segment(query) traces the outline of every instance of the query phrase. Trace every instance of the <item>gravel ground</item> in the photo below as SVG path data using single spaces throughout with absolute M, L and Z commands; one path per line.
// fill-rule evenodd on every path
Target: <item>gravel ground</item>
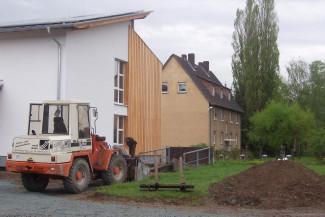
M 58 197 L 56 197 L 42 193 L 33 193 L 20 188 L 18 184 L 12 181 L 4 180 L 0 180 L 0 216 L 58 216 L 62 217 L 67 216 L 149 216 L 217 216 L 215 215 L 211 215 L 195 214 L 187 212 L 183 212 L 166 209 L 161 209 L 141 208 L 136 206 L 132 206 L 109 203 L 102 204 L 100 203 L 94 203 L 87 201 L 78 201 L 68 200 Z
M 184 206 L 168 205 L 161 203 L 141 203 L 133 201 L 115 202 L 111 200 L 102 199 L 98 200 L 90 197 L 88 193 L 96 189 L 96 187 L 101 186 L 101 181 L 97 181 L 91 183 L 88 191 L 80 194 L 70 194 L 65 191 L 61 180 L 50 180 L 49 185 L 43 193 L 35 193 L 25 190 L 20 181 L 20 174 L 0 171 L 0 217 L 7 216 L 67 216 L 134 216 L 217 216 L 221 217 L 224 216 L 257 216 L 261 217 L 278 216 L 312 217 L 325 216 L 325 208 L 320 210 L 316 210 L 312 208 L 298 208 L 286 210 L 280 210 L 272 209 L 268 210 L 258 209 L 250 209 L 238 207 L 220 206 L 211 201 L 206 203 L 205 205 L 192 207 Z

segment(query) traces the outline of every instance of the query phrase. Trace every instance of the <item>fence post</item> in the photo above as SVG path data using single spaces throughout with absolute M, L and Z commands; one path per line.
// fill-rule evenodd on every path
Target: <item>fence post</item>
M 170 165 L 170 146 L 168 149 L 168 162 Z
M 208 149 L 208 162 L 210 166 L 210 149 L 212 148 Z
M 196 164 L 198 165 L 196 165 L 198 169 L 199 165 L 199 152 L 197 150 L 196 154 L 197 152 L 196 157 Z
M 184 184 L 183 177 L 183 167 L 182 160 L 183 162 L 182 157 L 179 157 L 179 161 L 180 173 L 180 183 L 181 185 Z

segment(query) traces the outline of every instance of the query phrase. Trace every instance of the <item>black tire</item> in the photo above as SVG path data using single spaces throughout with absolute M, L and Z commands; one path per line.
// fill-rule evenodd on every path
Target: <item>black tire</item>
M 125 181 L 126 180 L 127 172 L 127 164 L 125 158 L 119 155 L 113 154 L 115 155 L 112 155 L 109 165 L 108 170 L 101 173 L 102 178 L 103 182 L 105 185 L 109 185 L 115 183 L 121 183 Z
M 44 177 L 38 174 L 32 174 L 22 173 L 21 176 L 23 186 L 29 191 L 36 192 L 40 192 L 44 191 L 47 186 L 49 182 L 49 178 L 48 177 Z
M 77 158 L 76 160 L 75 158 L 69 171 L 69 176 L 63 178 L 63 183 L 64 187 L 68 192 L 73 193 L 80 193 L 86 190 L 88 187 L 89 182 L 90 178 L 90 173 L 89 166 L 86 160 L 82 158 Z

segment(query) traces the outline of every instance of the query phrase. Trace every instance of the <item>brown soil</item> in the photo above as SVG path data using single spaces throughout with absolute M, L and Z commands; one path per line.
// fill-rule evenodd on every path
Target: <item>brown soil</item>
M 316 173 L 301 164 L 289 161 L 270 161 L 262 164 L 253 166 L 253 167 L 235 175 L 227 178 L 221 182 L 212 184 L 210 188 L 210 192 L 216 202 L 220 205 L 226 205 L 248 207 L 254 207 L 264 209 L 283 209 L 299 207 L 306 207 L 325 208 L 325 176 Z

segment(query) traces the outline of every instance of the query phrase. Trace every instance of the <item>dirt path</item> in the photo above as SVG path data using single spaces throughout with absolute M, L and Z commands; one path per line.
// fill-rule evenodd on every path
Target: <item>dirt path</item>
M 84 206 L 93 207 L 89 204 L 95 204 L 94 207 L 101 206 L 114 206 L 114 203 L 124 207 L 122 213 L 127 216 L 130 215 L 124 210 L 134 210 L 134 208 L 142 210 L 142 212 L 132 213 L 133 216 L 149 216 L 147 215 L 143 215 L 143 211 L 147 212 L 152 216 L 167 216 L 171 215 L 176 216 L 325 216 L 325 210 L 315 210 L 307 208 L 282 210 L 278 210 L 270 209 L 266 210 L 260 209 L 248 209 L 237 207 L 221 206 L 217 205 L 212 201 L 206 201 L 205 205 L 192 207 L 166 204 L 162 203 L 147 203 L 131 201 L 129 199 L 113 197 L 101 194 L 93 195 L 96 187 L 101 186 L 101 181 L 96 181 L 91 183 L 88 190 L 81 194 L 70 194 L 65 191 L 61 180 L 50 180 L 49 185 L 45 192 L 37 195 L 42 195 L 48 199 L 46 200 L 53 200 L 57 202 L 56 198 L 71 201 L 73 207 L 80 203 Z M 24 189 L 20 181 L 20 174 L 16 174 L 7 172 L 0 171 L 0 181 L 2 179 L 14 181 L 15 189 L 23 194 L 19 197 L 26 197 L 24 200 L 32 194 Z M 34 208 L 29 212 L 34 212 L 35 216 L 43 216 L 37 214 L 40 212 Z M 62 210 L 59 210 L 59 212 L 63 216 L 68 214 Z M 77 208 L 74 214 L 76 216 L 79 212 Z M 95 209 L 93 213 L 97 213 Z M 51 212 L 47 214 L 51 216 Z M 24 213 L 21 213 L 24 217 Z

